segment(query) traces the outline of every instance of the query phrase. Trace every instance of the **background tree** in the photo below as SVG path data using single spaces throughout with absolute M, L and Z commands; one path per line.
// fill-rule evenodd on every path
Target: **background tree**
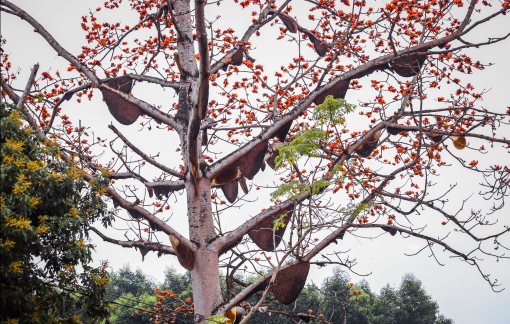
M 149 323 L 151 318 L 155 318 L 153 311 L 158 299 L 155 297 L 160 294 L 154 292 L 165 291 L 172 292 L 172 298 L 168 298 L 164 311 L 160 313 L 173 319 L 173 314 L 176 314 L 176 320 L 187 320 L 180 311 L 173 312 L 169 312 L 168 309 L 174 310 L 182 305 L 182 301 L 192 297 L 191 279 L 189 273 L 181 275 L 172 268 L 166 268 L 165 273 L 164 282 L 160 284 L 140 270 L 132 271 L 128 265 L 126 265 L 117 271 L 112 272 L 108 285 L 108 289 L 107 293 L 110 300 L 114 301 L 112 314 L 109 319 L 111 324 L 131 323 L 135 324 L 140 323 Z
M 56 144 L 28 126 L 19 108 L 1 103 L 0 108 L 0 121 L 1 125 L 0 144 L 1 155 L 0 182 L 1 233 L 0 238 L 0 322 L 5 323 L 60 323 L 64 321 L 71 323 L 102 318 L 108 313 L 109 309 L 104 299 L 108 280 L 107 263 L 98 268 L 90 267 L 92 245 L 87 242 L 90 224 L 98 220 L 109 223 L 111 215 L 100 194 L 109 183 L 98 174 L 88 182 L 83 180 L 85 172 L 65 161 Z M 72 309 L 82 309 L 79 317 Z
M 465 75 L 482 73 L 486 64 L 465 54 L 467 49 L 488 46 L 505 40 L 510 34 L 502 28 L 483 29 L 484 41 L 472 41 L 473 33 L 495 20 L 505 27 L 510 2 L 416 1 L 394 1 L 381 8 L 364 1 L 342 2 L 308 1 L 309 8 L 294 13 L 289 1 L 244 1 L 239 3 L 253 18 L 251 26 L 240 34 L 216 19 L 216 3 L 180 1 L 131 1 L 131 8 L 141 17 L 133 28 L 121 21 L 104 21 L 100 7 L 83 18 L 82 28 L 87 32 L 87 43 L 77 57 L 68 52 L 29 14 L 7 0 L 0 0 L 2 11 L 25 19 L 70 66 L 67 72 L 44 72 L 27 99 L 33 113 L 31 124 L 59 142 L 63 150 L 75 153 L 76 163 L 91 174 L 101 172 L 112 180 L 107 192 L 122 219 L 129 218 L 130 236 L 126 241 L 110 237 L 97 229 L 93 229 L 103 240 L 125 247 L 135 247 L 143 253 L 175 254 L 183 267 L 191 271 L 196 322 L 203 323 L 212 315 L 226 314 L 256 291 L 262 291 L 261 304 L 271 291 L 282 304 L 292 303 L 304 286 L 310 265 L 338 264 L 351 267 L 356 263 L 327 247 L 348 235 L 377 236 L 376 230 L 423 241 L 423 249 L 434 255 L 440 249 L 477 268 L 493 289 L 498 284 L 481 269 L 478 255 L 502 259 L 507 248 L 500 237 L 510 229 L 495 222 L 504 205 L 510 174 L 508 167 L 496 162 L 500 154 L 506 154 L 510 141 L 502 136 L 508 128 L 506 107 L 482 107 L 481 100 L 486 93 L 474 82 L 463 81 Z M 165 161 L 144 152 L 142 146 L 133 145 L 134 136 L 111 125 L 110 130 L 118 137 L 109 143 L 114 158 L 109 162 L 99 149 L 106 141 L 100 138 L 84 139 L 84 128 L 74 126 L 61 105 L 74 95 L 91 97 L 99 89 L 110 112 L 119 124 L 131 125 L 140 119 L 144 132 L 156 131 L 158 140 L 169 130 L 176 134 L 161 141 L 164 152 L 178 139 L 175 156 Z M 439 177 L 450 164 L 471 173 L 456 182 L 478 177 L 483 181 L 481 195 L 495 204 L 487 210 L 448 213 L 449 177 Z M 256 62 L 257 50 L 251 43 L 262 31 L 274 27 L 280 32 L 281 52 L 291 56 L 278 58 L 276 71 Z M 176 231 L 165 212 L 170 210 L 168 197 L 185 190 L 189 238 Z M 133 93 L 133 83 L 144 82 L 175 90 L 176 96 L 160 106 L 137 98 Z M 273 204 L 256 214 L 250 208 L 250 191 L 271 194 Z M 342 99 L 361 88 L 365 89 L 356 109 L 364 118 L 356 125 L 347 124 L 355 107 Z M 261 275 L 240 291 L 233 290 L 233 278 L 238 270 Z M 231 231 L 225 227 L 228 214 L 238 214 L 243 204 L 250 218 Z M 277 170 L 275 181 L 264 184 L 249 183 L 267 165 Z M 2 83 L 3 94 L 14 100 L 16 89 L 12 86 L 7 55 L 3 57 L 7 82 Z M 456 246 L 452 236 L 464 235 L 472 239 L 475 247 Z M 455 230 L 455 235 L 438 237 L 436 227 L 425 225 L 442 224 Z M 219 268 L 226 268 L 227 297 L 221 295 Z M 114 14 L 121 2 L 112 0 L 103 5 Z M 486 166 L 478 165 L 482 153 L 495 157 Z M 160 236 L 161 232 L 169 236 L 172 247 Z M 494 224 L 503 227 L 490 231 L 486 228 Z M 240 186 L 245 195 L 238 198 Z M 305 15 L 311 21 L 306 28 Z
M 302 320 L 306 323 L 331 323 L 338 324 L 349 323 L 353 324 L 416 323 L 443 324 L 454 323 L 440 314 L 438 304 L 428 295 L 420 281 L 411 274 L 405 274 L 399 287 L 395 288 L 388 285 L 382 289 L 379 294 L 372 292 L 369 284 L 365 279 L 353 285 L 348 274 L 335 266 L 332 276 L 325 279 L 320 285 L 308 284 L 301 292 L 295 302 L 289 305 L 282 305 L 273 297 L 267 300 L 250 320 L 251 324 L 275 323 L 280 324 L 298 322 Z M 155 314 L 172 317 L 172 311 L 183 305 L 178 299 L 185 300 L 193 294 L 189 272 L 181 275 L 171 268 L 166 268 L 164 283 L 158 284 L 141 271 L 132 271 L 127 265 L 118 271 L 112 273 L 108 288 L 108 296 L 116 298 L 113 314 L 110 318 L 110 323 L 146 323 L 156 318 Z M 154 308 L 150 307 L 158 302 L 153 291 L 158 287 L 158 291 L 171 291 L 173 296 L 161 299 L 161 305 L 156 306 L 166 310 L 148 314 L 149 310 L 154 312 Z M 252 281 L 257 278 L 244 278 L 238 274 L 236 280 Z M 179 315 L 175 322 L 185 321 L 180 312 L 175 312 Z M 256 303 L 259 297 L 253 296 L 247 303 Z M 226 296 L 226 285 L 222 285 L 222 293 Z M 144 307 L 148 313 L 137 311 Z M 151 289 L 146 289 L 147 283 L 151 283 Z M 158 319 L 165 320 L 165 316 Z

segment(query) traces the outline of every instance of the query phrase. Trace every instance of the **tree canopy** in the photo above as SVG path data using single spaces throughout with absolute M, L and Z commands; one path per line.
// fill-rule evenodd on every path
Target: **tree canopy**
M 508 219 L 499 217 L 505 214 L 510 181 L 508 128 L 510 109 L 502 105 L 485 107 L 483 98 L 505 95 L 489 93 L 480 79 L 486 72 L 491 57 L 477 57 L 478 50 L 507 42 L 510 1 L 394 0 L 384 4 L 376 1 L 338 1 L 310 0 L 298 3 L 290 0 L 205 1 L 173 0 L 111 0 L 83 15 L 80 23 L 85 36 L 80 53 L 71 53 L 28 11 L 7 0 L 0 0 L 2 13 L 22 18 L 68 65 L 67 70 L 52 71 L 46 62 L 40 74 L 36 65 L 24 90 L 16 84 L 17 78 L 6 52 L 2 51 L 2 98 L 18 103 L 32 128 L 57 144 L 90 183 L 98 174 L 110 180 L 102 198 L 115 207 L 115 217 L 127 230 L 115 235 L 98 226 L 90 227 L 103 241 L 142 252 L 176 256 L 181 266 L 191 271 L 193 316 L 196 323 L 218 321 L 247 312 L 239 322 L 245 324 L 271 293 L 283 305 L 292 304 L 305 286 L 310 268 L 333 264 L 352 269 L 360 259 L 343 254 L 346 236 L 386 240 L 398 235 L 417 243 L 416 253 L 430 253 L 438 263 L 440 252 L 475 268 L 496 292 L 500 283 L 489 275 L 482 259 L 508 260 Z M 100 110 L 109 111 L 112 120 L 108 126 L 84 125 L 72 115 L 70 100 L 81 102 L 101 94 Z M 235 288 L 235 275 L 241 271 L 257 278 Z M 226 295 L 221 293 L 220 268 L 225 270 Z M 246 22 L 242 30 L 231 28 L 234 19 Z M 241 306 L 257 293 L 260 298 L 248 308 Z M 471 210 L 463 207 L 470 199 L 481 203 Z M 185 212 L 174 213 L 174 206 L 186 203 Z M 232 6 L 240 6 L 243 17 L 231 13 Z M 157 151 L 149 151 L 147 143 L 157 143 Z M 138 19 L 120 13 L 129 9 Z M 188 231 L 177 230 L 185 222 Z M 89 135 L 94 131 L 110 135 Z
M 250 324 L 262 324 L 267 323 L 284 324 L 302 320 L 307 323 L 360 324 L 401 324 L 412 323 L 435 324 L 450 324 L 454 322 L 439 313 L 439 306 L 427 293 L 421 282 L 411 274 L 405 274 L 399 287 L 394 288 L 389 285 L 383 288 L 379 294 L 373 292 L 365 279 L 353 285 L 347 273 L 336 266 L 331 277 L 327 277 L 320 285 L 309 284 L 303 289 L 294 303 L 288 306 L 280 305 L 273 295 L 250 320 Z M 192 295 L 191 279 L 188 272 L 181 274 L 170 268 L 166 269 L 164 282 L 159 284 L 139 270 L 133 271 L 127 265 L 112 273 L 108 288 L 109 297 L 115 299 L 113 314 L 110 318 L 111 324 L 130 323 L 137 324 L 146 323 L 159 317 L 160 322 L 166 316 L 173 318 L 171 314 L 183 304 L 179 301 L 184 301 Z M 163 291 L 172 292 L 172 296 L 160 300 L 155 297 Z M 176 323 L 187 319 L 177 310 Z M 226 295 L 226 285 L 222 285 L 222 293 Z M 259 297 L 255 296 L 249 302 L 256 302 Z M 237 277 L 249 281 L 255 279 Z
M 111 214 L 101 197 L 107 183 L 101 175 L 97 175 L 89 181 L 84 180 L 85 171 L 63 160 L 57 145 L 26 125 L 26 121 L 19 108 L 1 103 L 0 108 L 1 132 L 0 137 L 1 153 L 0 184 L 1 227 L 0 248 L 0 321 L 11 323 L 60 323 L 66 320 L 77 323 L 82 319 L 101 319 L 109 313 L 108 305 L 104 300 L 108 278 L 105 264 L 97 268 L 89 266 L 93 246 L 88 243 L 89 226 L 96 221 L 110 222 Z M 80 307 L 83 311 L 80 317 L 70 311 Z

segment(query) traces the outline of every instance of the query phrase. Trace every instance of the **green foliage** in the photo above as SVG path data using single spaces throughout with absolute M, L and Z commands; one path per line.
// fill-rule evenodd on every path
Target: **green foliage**
M 358 324 L 368 323 L 373 324 L 401 324 L 408 323 L 427 324 L 454 323 L 439 313 L 439 308 L 436 302 L 427 294 L 420 281 L 415 278 L 412 274 L 408 274 L 403 277 L 400 286 L 396 289 L 387 286 L 382 289 L 380 294 L 374 294 L 365 280 L 350 287 L 350 279 L 348 275 L 336 268 L 332 277 L 325 280 L 321 289 L 325 303 L 319 310 L 327 320 L 331 317 L 331 321 L 336 324 L 344 323 L 344 316 L 347 320 L 347 323 Z M 352 293 L 357 290 L 361 293 Z
M 209 316 L 209 320 L 206 320 L 207 324 L 225 323 L 229 320 L 228 318 L 221 314 L 217 315 L 213 315 Z
M 298 160 L 302 157 L 318 157 L 321 153 L 321 142 L 327 139 L 328 133 L 318 128 L 306 129 L 298 133 L 290 143 L 282 145 L 278 147 L 279 154 L 275 161 L 275 171 L 288 165 L 295 165 Z M 337 124 L 345 122 L 345 115 L 353 111 L 355 106 L 347 103 L 344 99 L 336 99 L 331 96 L 327 96 L 324 102 L 315 108 L 313 116 L 316 125 L 321 126 L 332 124 Z M 305 192 L 310 191 L 310 185 L 296 180 L 280 186 L 272 195 L 273 200 L 285 195 L 290 198 L 294 198 Z M 312 194 L 317 194 L 322 189 L 330 185 L 329 181 L 317 181 L 312 183 L 311 188 Z M 340 169 L 336 168 L 332 170 L 334 176 Z
M 354 218 L 358 217 L 359 214 L 368 207 L 374 205 L 373 203 L 368 204 L 364 203 L 360 203 L 358 204 L 349 204 L 347 207 L 341 208 L 339 212 L 347 215 L 351 215 L 349 216 L 354 219 Z
M 273 223 L 273 229 L 277 231 L 278 230 L 281 228 L 285 227 L 286 223 L 285 225 L 284 219 L 289 215 L 285 214 L 281 214 Z
M 312 315 L 336 324 L 342 324 L 346 322 L 352 324 L 453 324 L 453 321 L 440 314 L 438 305 L 426 292 L 420 281 L 411 274 L 404 275 L 399 288 L 384 287 L 379 294 L 372 292 L 369 284 L 365 279 L 353 285 L 349 275 L 339 268 L 334 268 L 332 276 L 325 279 L 321 285 L 307 285 L 301 292 L 295 303 L 287 306 L 272 302 L 267 313 L 256 312 L 249 321 L 250 324 L 286 324 L 292 321 L 286 316 L 274 313 L 270 314 L 272 309 L 292 313 L 302 313 L 307 314 L 311 309 Z M 117 272 L 111 274 L 111 280 L 109 284 L 109 292 L 116 292 L 126 298 L 118 298 L 114 301 L 125 306 L 115 305 L 110 323 L 115 324 L 125 323 L 132 324 L 150 323 L 150 317 L 154 320 L 154 316 L 142 311 L 137 311 L 133 308 L 152 310 L 150 306 L 160 300 L 167 311 L 158 313 L 169 315 L 173 313 L 169 310 L 178 310 L 187 298 L 192 296 L 190 273 L 180 274 L 173 269 L 167 269 L 164 282 L 156 293 L 153 292 L 153 285 L 158 285 L 138 269 L 135 273 L 126 266 Z M 236 275 L 237 282 L 232 282 L 235 290 L 240 291 L 245 288 L 238 282 L 253 283 L 258 277 Z M 213 323 L 221 322 L 226 318 L 220 315 L 209 317 L 208 322 Z M 252 305 L 259 301 L 261 291 L 246 300 Z M 163 288 L 170 291 L 177 297 L 171 298 L 161 298 Z M 222 289 L 224 296 L 228 299 L 227 287 L 224 283 Z M 177 319 L 186 320 L 190 318 L 179 317 L 184 313 L 180 310 Z M 308 323 L 319 324 L 321 320 L 312 320 Z M 133 288 L 135 284 L 140 284 L 140 289 Z M 225 283 L 223 276 L 220 282 Z M 274 298 L 270 293 L 269 300 Z M 297 316 L 293 320 L 300 321 Z M 130 292 L 137 291 L 138 295 Z
M 0 241 L 0 321 L 16 320 L 20 323 L 31 323 L 35 322 L 54 323 L 66 320 L 71 322 L 104 317 L 108 314 L 108 305 L 104 300 L 108 278 L 105 264 L 97 268 L 90 267 L 92 245 L 86 243 L 90 224 L 101 219 L 107 225 L 113 216 L 101 198 L 109 181 L 98 175 L 89 183 L 83 179 L 84 172 L 62 160 L 56 144 L 44 138 L 32 129 L 25 127 L 23 116 L 16 107 L 4 104 L 0 105 L 1 128 L 0 142 L 1 158 L 0 185 L 1 228 Z M 73 314 L 70 309 L 82 309 L 81 315 Z M 77 266 L 83 270 L 77 272 Z
M 278 147 L 279 155 L 275 160 L 276 165 L 275 170 L 276 170 L 288 164 L 294 165 L 299 158 L 303 156 L 313 157 L 320 155 L 320 141 L 327 138 L 327 133 L 321 129 L 315 128 L 310 129 L 299 132 L 289 144 L 282 145 Z
M 304 193 L 305 193 L 311 190 L 314 195 L 318 193 L 321 189 L 328 187 L 331 183 L 328 181 L 320 180 L 313 182 L 311 187 L 307 182 L 301 182 L 297 180 L 293 180 L 288 183 L 280 185 L 275 192 L 271 193 L 271 196 L 273 201 L 283 196 L 293 199 Z
M 309 190 L 309 186 L 307 183 L 301 182 L 298 180 L 294 180 L 287 183 L 285 183 L 279 186 L 277 190 L 275 192 L 271 193 L 271 196 L 273 201 L 283 196 L 287 196 L 291 198 L 294 198 L 298 196 L 302 193 L 306 192 Z
M 139 296 L 145 293 L 152 293 L 157 285 L 154 279 L 146 275 L 139 269 L 132 271 L 128 264 L 123 267 L 116 272 L 112 272 L 110 276 L 110 280 L 108 284 L 108 293 L 112 295 L 118 296 L 129 293 L 135 296 Z
M 136 296 L 130 292 L 122 294 L 122 297 L 116 298 L 113 305 L 112 314 L 110 317 L 110 323 L 113 324 L 119 323 L 128 324 L 135 324 L 150 323 L 150 319 L 154 316 L 144 310 L 152 310 L 151 304 L 152 305 L 156 304 L 157 300 L 153 293 L 149 293 L 145 292 Z
M 110 320 L 110 324 L 136 324 L 151 323 L 150 319 L 156 317 L 146 311 L 152 310 L 155 303 L 161 301 L 165 308 L 174 310 L 183 305 L 182 301 L 192 297 L 191 278 L 190 273 L 180 274 L 173 268 L 167 268 L 165 271 L 165 278 L 161 286 L 152 278 L 145 274 L 139 269 L 135 271 L 131 270 L 128 264 L 118 271 L 111 273 L 108 288 L 108 295 L 114 303 L 112 313 Z M 166 294 L 162 292 L 170 292 L 178 298 L 171 297 L 161 298 Z M 184 320 L 183 312 L 178 312 L 177 319 Z M 172 316 L 173 312 L 162 312 L 167 316 Z
M 327 96 L 323 103 L 316 107 L 313 114 L 313 118 L 317 125 L 321 126 L 331 124 L 340 124 L 345 122 L 345 115 L 354 111 L 356 106 L 348 103 L 343 99 L 336 99 L 332 96 Z

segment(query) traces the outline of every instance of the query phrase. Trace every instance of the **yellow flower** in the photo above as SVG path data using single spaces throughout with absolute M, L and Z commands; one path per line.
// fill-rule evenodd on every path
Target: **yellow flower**
M 18 320 L 16 319 L 7 318 L 7 320 L 6 324 L 18 324 Z
M 68 177 L 74 180 L 74 179 L 83 178 L 86 176 L 86 172 L 84 170 L 73 167 L 71 167 L 67 175 L 68 175 Z
M 109 280 L 109 278 L 105 277 L 101 277 L 94 274 L 93 273 L 92 277 L 96 283 L 100 286 L 106 286 Z
M 6 197 L 0 197 L 0 209 L 1 209 L 6 205 L 5 198 Z
M 16 167 L 20 168 L 25 164 L 25 160 L 26 156 L 24 156 L 21 158 L 18 157 L 15 162 Z
M 6 141 L 6 143 L 4 144 L 6 148 L 11 148 L 14 152 L 18 151 L 22 151 L 25 143 L 22 141 L 17 141 L 7 138 Z
M 112 173 L 109 169 L 103 168 L 101 168 L 101 172 L 104 177 L 108 177 L 112 175 Z
M 22 271 L 22 261 L 15 261 L 9 265 L 9 268 L 15 273 L 21 273 Z
M 38 204 L 41 199 L 40 197 L 31 197 L 28 202 L 31 207 L 34 207 Z
M 74 205 L 73 206 L 70 210 L 71 215 L 75 218 L 78 218 L 79 216 L 78 210 L 76 209 Z
M 25 181 L 26 177 L 24 174 L 20 174 L 18 177 L 18 182 L 15 186 L 13 192 L 14 194 L 19 195 L 20 195 L 27 189 L 31 186 L 31 182 Z
M 40 225 L 36 228 L 36 231 L 38 235 L 42 235 L 46 233 L 50 228 L 48 226 L 44 225 L 46 218 L 46 216 L 39 215 L 41 216 L 37 217 L 39 218 Z
M 34 313 L 32 317 L 32 321 L 35 322 L 39 322 L 40 318 L 38 313 Z
M 7 237 L 5 243 L 3 243 L 7 250 L 8 251 L 12 248 L 14 247 L 16 242 L 11 240 L 8 238 Z
M 23 156 L 23 158 L 11 156 L 12 155 L 4 155 L 3 158 L 3 164 L 8 165 L 15 164 L 16 167 L 22 167 L 24 164 L 25 163 L 24 158 L 26 158 L 26 156 Z
M 16 111 L 15 111 L 10 114 L 9 119 L 14 120 L 15 123 L 19 126 L 21 126 L 23 124 L 21 120 L 23 119 L 20 112 Z
M 5 165 L 9 165 L 15 162 L 13 161 L 15 160 L 13 156 L 9 155 L 4 155 L 3 158 L 3 163 L 7 164 Z
M 42 167 L 41 166 L 39 161 L 28 161 L 26 167 L 29 171 L 34 171 Z
M 64 177 L 59 173 L 55 171 L 52 171 L 51 174 L 52 177 L 56 179 L 54 180 L 58 182 L 60 181 L 64 181 Z
M 6 226 L 14 227 L 22 229 L 28 229 L 30 226 L 31 222 L 32 221 L 28 219 L 23 217 L 20 217 L 20 219 L 17 219 L 14 215 L 13 217 L 9 217 L 5 216 L 6 222 L 7 220 Z
M 106 195 L 107 191 L 107 188 L 105 187 L 100 187 L 97 191 L 97 195 L 102 196 Z
M 49 227 L 41 224 L 42 225 L 39 225 L 36 229 L 36 231 L 38 235 L 42 235 L 46 233 L 49 229 Z
M 77 324 L 81 324 L 83 323 L 80 318 L 80 316 L 78 316 L 75 314 L 73 314 L 71 318 L 71 319 L 73 322 L 73 323 Z
M 78 242 L 77 241 L 76 246 L 80 248 L 84 249 L 88 246 L 85 244 L 84 245 L 83 238 L 80 238 Z

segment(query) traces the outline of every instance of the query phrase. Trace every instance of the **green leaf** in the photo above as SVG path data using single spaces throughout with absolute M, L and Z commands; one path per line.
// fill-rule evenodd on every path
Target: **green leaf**
M 271 195 L 273 201 L 277 199 L 282 196 L 287 196 L 290 198 L 294 198 L 300 195 L 300 194 L 309 190 L 309 185 L 305 183 L 303 183 L 297 180 L 295 180 L 285 184 L 283 184 L 274 192 Z
M 313 114 L 313 118 L 318 125 L 322 126 L 326 124 L 341 124 L 345 122 L 345 115 L 355 110 L 356 106 L 348 103 L 343 99 L 336 99 L 332 96 L 327 96 L 323 103 L 316 107 Z
M 281 228 L 285 227 L 285 224 L 284 219 L 289 215 L 285 214 L 281 214 L 273 223 L 273 229 L 276 231 Z
M 287 164 L 294 165 L 297 160 L 302 156 L 314 157 L 319 155 L 320 141 L 327 138 L 327 134 L 325 131 L 315 128 L 304 130 L 297 134 L 291 143 L 284 145 L 278 146 L 279 156 L 275 160 L 276 165 L 275 170 L 277 170 Z
M 217 314 L 219 315 L 211 315 L 207 321 L 206 319 L 207 324 L 225 323 L 229 320 L 229 319 L 222 314 Z

